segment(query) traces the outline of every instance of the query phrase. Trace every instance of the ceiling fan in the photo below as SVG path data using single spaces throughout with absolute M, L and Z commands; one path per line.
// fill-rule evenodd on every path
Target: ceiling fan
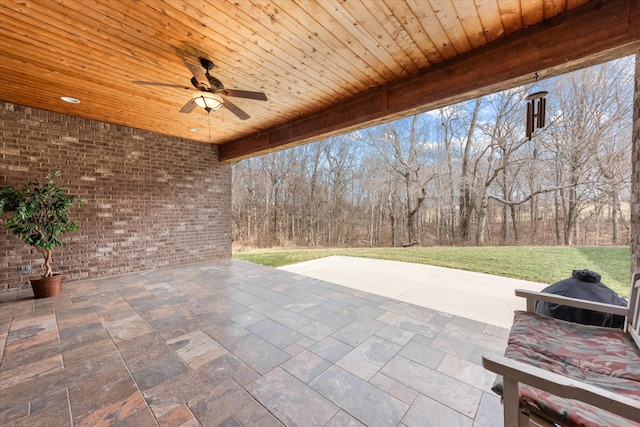
M 191 85 L 200 92 L 194 93 L 192 97 L 179 111 L 182 113 L 190 113 L 197 105 L 203 108 L 208 112 L 224 107 L 242 120 L 246 120 L 250 118 L 249 114 L 227 99 L 227 97 L 235 97 L 255 100 L 266 101 L 267 97 L 264 93 L 242 90 L 225 88 L 221 81 L 208 72 L 215 67 L 213 62 L 205 58 L 199 58 L 200 63 L 204 70 L 196 65 L 190 63 L 185 60 L 184 63 L 194 76 L 191 79 Z M 141 81 L 131 81 L 135 84 L 155 86 L 171 87 L 192 90 L 193 88 L 177 84 Z

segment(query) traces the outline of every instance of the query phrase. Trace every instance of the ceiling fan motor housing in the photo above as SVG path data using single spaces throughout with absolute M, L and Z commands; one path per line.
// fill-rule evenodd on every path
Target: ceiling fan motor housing
M 212 76 L 207 72 L 206 75 L 207 78 L 211 87 L 207 87 L 199 82 L 195 77 L 192 77 L 191 80 L 192 85 L 197 89 L 201 91 L 205 91 L 214 93 L 223 90 L 224 86 L 221 81 L 216 78 Z
M 201 65 L 208 71 L 214 68 L 215 66 L 215 64 L 210 60 L 202 57 L 200 58 L 199 58 Z
M 224 86 L 221 81 L 216 78 L 212 76 L 211 76 L 207 71 L 206 76 L 210 84 L 216 91 L 220 91 L 224 89 Z

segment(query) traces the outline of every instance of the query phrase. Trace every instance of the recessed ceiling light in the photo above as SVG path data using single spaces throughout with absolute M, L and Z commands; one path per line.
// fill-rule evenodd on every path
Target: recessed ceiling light
M 197 128 L 191 128 L 190 130 L 193 132 L 201 132 L 201 129 Z
M 81 101 L 77 99 L 72 97 L 62 96 L 61 95 L 60 99 L 66 102 L 74 104 L 79 104 L 80 102 Z

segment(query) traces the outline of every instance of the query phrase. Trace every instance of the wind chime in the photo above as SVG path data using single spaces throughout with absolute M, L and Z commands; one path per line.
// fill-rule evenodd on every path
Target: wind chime
M 540 129 L 545 127 L 546 105 L 546 101 L 545 96 L 549 93 L 546 91 L 539 91 L 529 95 L 525 99 L 528 101 L 527 106 L 526 129 L 526 135 L 529 140 L 531 140 L 532 136 L 536 129 Z M 536 83 L 538 78 L 538 74 L 536 72 L 535 77 Z

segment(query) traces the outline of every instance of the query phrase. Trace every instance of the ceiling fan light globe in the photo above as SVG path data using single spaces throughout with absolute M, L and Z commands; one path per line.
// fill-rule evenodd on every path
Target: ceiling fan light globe
M 208 112 L 218 110 L 223 106 L 224 102 L 222 98 L 218 95 L 206 92 L 196 92 L 193 96 L 193 100 L 195 104 L 204 109 Z

